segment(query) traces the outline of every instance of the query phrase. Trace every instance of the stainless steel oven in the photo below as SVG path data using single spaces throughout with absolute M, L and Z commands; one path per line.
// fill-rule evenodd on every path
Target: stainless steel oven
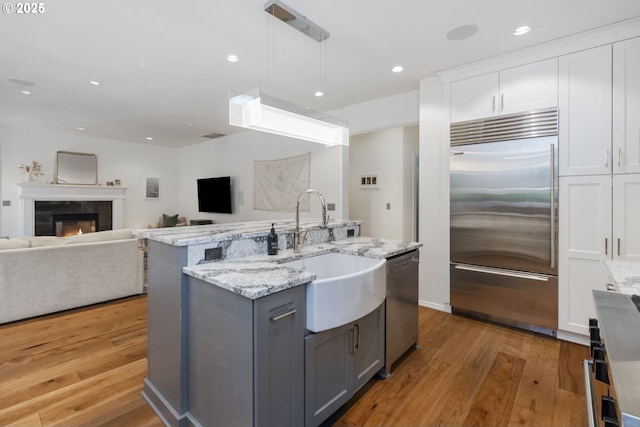
M 640 427 L 640 309 L 635 306 L 631 296 L 612 292 L 593 290 L 598 319 L 590 319 L 591 358 L 583 362 L 589 427 Z

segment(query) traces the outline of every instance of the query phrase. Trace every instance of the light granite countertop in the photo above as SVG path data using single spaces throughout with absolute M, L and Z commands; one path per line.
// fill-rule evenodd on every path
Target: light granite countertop
M 265 255 L 256 255 L 240 259 L 207 263 L 184 267 L 183 272 L 188 275 L 228 290 L 251 299 L 257 299 L 287 289 L 308 283 L 316 278 L 315 274 L 279 265 L 297 259 L 320 255 L 325 253 L 336 252 L 378 259 L 388 258 L 420 248 L 423 244 L 416 242 L 407 242 L 394 240 L 362 237 L 357 237 L 332 242 L 303 247 L 300 253 L 295 253 L 291 250 L 280 251 L 278 255 L 273 256 Z
M 271 224 L 275 224 L 276 234 L 291 233 L 295 230 L 295 220 L 265 220 L 258 221 L 191 226 L 133 230 L 134 235 L 139 238 L 145 238 L 176 246 L 187 246 L 222 241 L 246 239 L 265 236 L 270 232 Z M 322 228 L 320 219 L 305 219 L 300 221 L 300 229 L 304 231 Z M 363 221 L 355 220 L 335 220 L 331 219 L 328 223 L 328 228 L 353 226 L 360 225 Z
M 610 260 L 605 260 L 605 264 L 607 267 L 617 289 L 621 294 L 634 295 L 632 294 L 640 295 L 640 262 L 634 261 Z

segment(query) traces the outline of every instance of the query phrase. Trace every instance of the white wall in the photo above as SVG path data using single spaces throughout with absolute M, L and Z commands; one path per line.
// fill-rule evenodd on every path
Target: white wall
M 416 240 L 412 234 L 414 205 L 413 188 L 413 156 L 418 150 L 418 134 L 415 128 L 395 127 L 375 132 L 353 136 L 350 141 L 349 180 L 350 206 L 349 217 L 364 220 L 360 233 L 365 236 L 402 240 Z M 365 187 L 360 186 L 361 175 L 376 174 L 378 182 L 377 188 Z M 388 203 L 391 209 L 386 209 Z
M 253 209 L 254 173 L 254 160 L 272 160 L 286 158 L 311 153 L 310 186 L 323 194 L 327 203 L 334 203 L 337 210 L 328 212 L 329 216 L 334 219 L 344 219 L 348 213 L 348 194 L 345 190 L 343 172 L 346 158 L 348 160 L 348 147 L 325 147 L 324 145 L 255 131 L 248 131 L 180 148 L 178 166 L 180 173 L 179 200 L 180 214 L 192 218 L 213 219 L 216 223 L 276 219 L 295 219 L 295 208 L 288 212 L 259 211 Z M 218 176 L 231 176 L 234 190 L 234 214 L 198 213 L 196 179 Z M 300 218 L 321 218 L 321 205 L 317 197 L 311 196 L 310 212 L 300 212 Z
M 367 133 L 399 126 L 404 127 L 418 124 L 419 118 L 419 95 L 417 90 L 399 94 L 351 105 L 338 110 L 333 110 L 330 113 L 347 121 L 351 135 L 356 135 L 362 133 Z
M 420 81 L 420 151 L 419 230 L 420 240 L 424 245 L 421 249 L 419 298 L 420 304 L 445 311 L 450 311 L 449 300 L 449 156 L 447 119 L 443 107 L 446 101 L 446 92 L 436 76 Z
M 0 234 L 15 237 L 20 236 L 20 201 L 17 183 L 23 181 L 23 172 L 19 168 L 20 164 L 36 160 L 43 165 L 44 176 L 39 177 L 38 182 L 52 182 L 55 169 L 56 151 L 62 150 L 97 154 L 98 160 L 98 180 L 104 186 L 106 181 L 120 179 L 126 189 L 125 213 L 125 227 L 141 228 L 146 227 L 149 222 L 155 222 L 162 213 L 170 213 L 178 210 L 178 172 L 175 166 L 178 149 L 174 148 L 95 138 L 83 134 L 63 133 L 46 130 L 0 127 L 0 200 L 9 201 L 11 206 L 0 206 Z M 156 200 L 145 200 L 145 177 L 158 177 L 160 181 L 160 198 Z

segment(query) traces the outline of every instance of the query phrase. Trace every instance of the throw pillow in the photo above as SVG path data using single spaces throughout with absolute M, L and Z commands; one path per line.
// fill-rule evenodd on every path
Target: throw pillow
M 164 214 L 163 213 L 162 220 L 162 227 L 175 227 L 177 223 L 178 215 L 178 214 L 171 216 Z

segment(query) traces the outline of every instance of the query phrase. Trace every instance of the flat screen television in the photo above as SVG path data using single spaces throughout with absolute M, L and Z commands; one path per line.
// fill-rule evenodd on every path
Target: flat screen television
M 199 212 L 218 213 L 223 213 L 232 214 L 232 200 L 231 177 L 221 177 L 197 179 L 198 201 L 198 206 Z

